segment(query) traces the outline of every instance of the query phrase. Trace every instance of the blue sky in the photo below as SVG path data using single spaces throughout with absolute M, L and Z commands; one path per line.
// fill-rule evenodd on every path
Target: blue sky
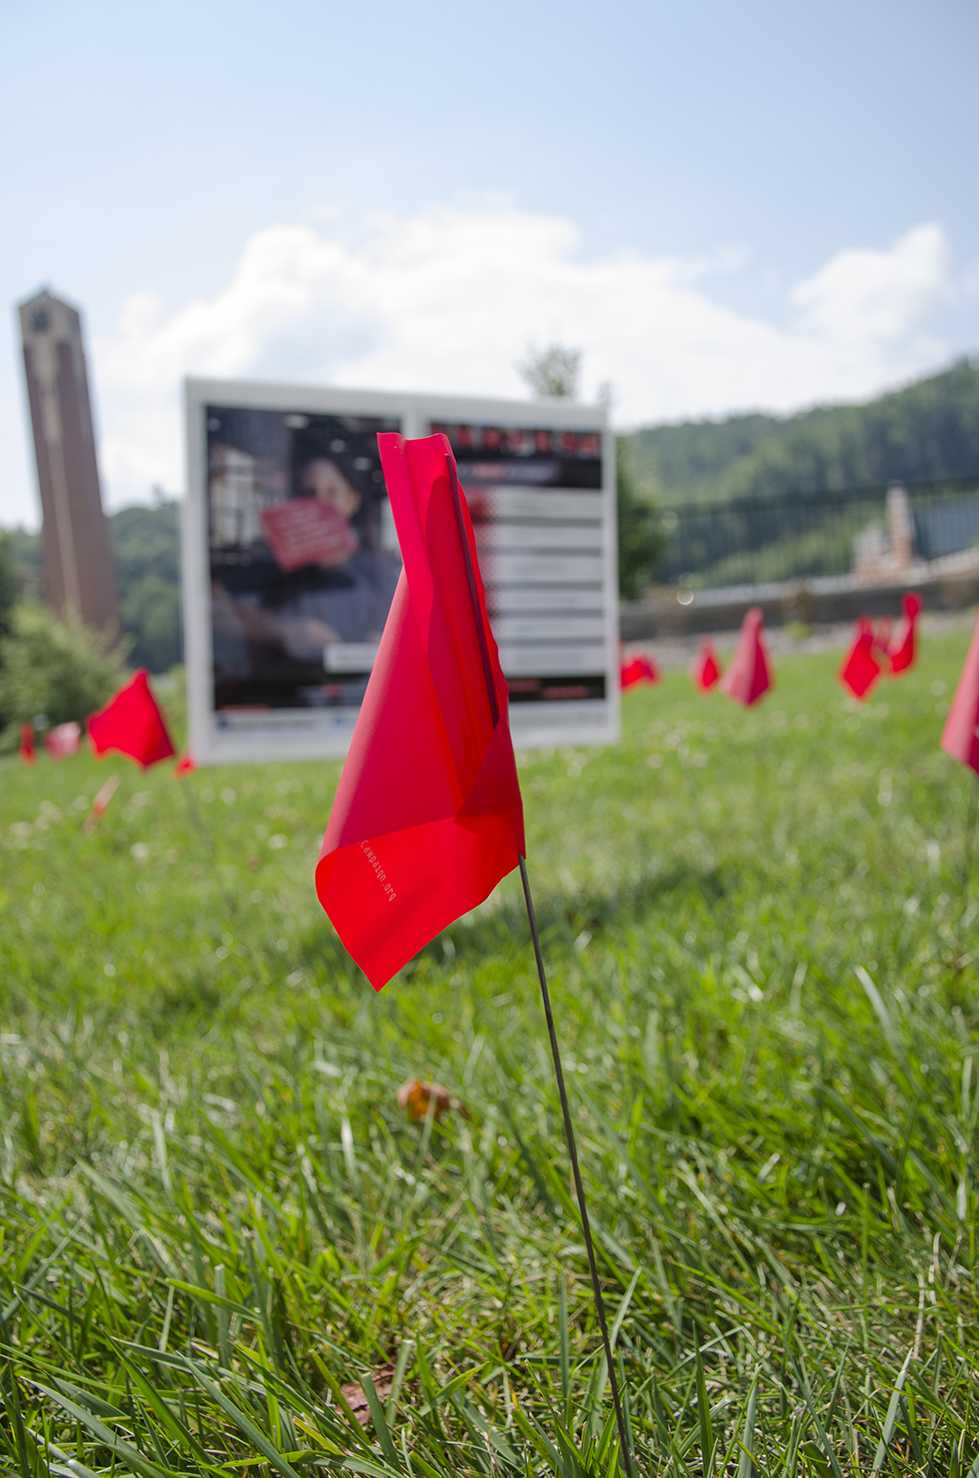
M 585 392 L 611 379 L 622 424 L 868 395 L 979 347 L 979 207 L 974 177 L 974 70 L 979 51 L 979 8 L 974 3 L 811 5 L 796 3 L 470 5 L 230 5 L 34 5 L 0 13 L 0 126 L 6 139 L 0 279 L 8 304 L 48 281 L 85 310 L 109 503 L 147 496 L 154 481 L 178 491 L 182 470 L 176 386 L 186 371 L 519 395 L 514 365 L 529 344 L 557 337 L 585 348 Z M 0 362 L 0 523 L 37 522 L 17 345 L 11 321 Z

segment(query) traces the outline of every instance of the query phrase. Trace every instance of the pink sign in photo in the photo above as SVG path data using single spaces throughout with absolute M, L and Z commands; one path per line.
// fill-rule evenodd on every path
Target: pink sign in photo
M 358 537 L 345 517 L 330 505 L 316 498 L 297 498 L 265 508 L 261 512 L 263 533 L 277 563 L 282 570 L 289 571 L 308 565 L 332 566 L 344 563 L 358 547 Z

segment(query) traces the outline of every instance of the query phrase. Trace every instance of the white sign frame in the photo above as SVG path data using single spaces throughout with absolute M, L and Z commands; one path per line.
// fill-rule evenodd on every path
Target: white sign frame
M 205 408 L 216 406 L 315 415 L 377 416 L 398 419 L 405 437 L 428 435 L 431 423 L 483 424 L 562 431 L 598 431 L 602 437 L 603 621 L 602 647 L 606 688 L 604 700 L 566 701 L 549 704 L 511 704 L 511 728 L 516 748 L 617 742 L 620 732 L 620 710 L 615 451 L 606 408 L 556 400 L 521 401 L 428 394 L 367 391 L 266 382 L 193 378 L 184 380 L 186 483 L 181 525 L 182 589 L 190 751 L 197 763 L 262 762 L 341 757 L 346 751 L 359 709 L 285 709 L 262 714 L 260 722 L 221 728 L 214 706 Z M 501 656 L 505 658 L 506 639 L 500 638 Z

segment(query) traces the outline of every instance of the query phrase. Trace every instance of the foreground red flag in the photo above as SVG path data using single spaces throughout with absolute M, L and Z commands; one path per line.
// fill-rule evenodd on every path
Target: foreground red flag
M 941 748 L 979 774 L 979 619 L 978 619 L 957 690 L 942 735 Z
M 377 991 L 443 928 L 486 898 L 524 853 L 523 811 L 508 721 L 507 691 L 490 625 L 470 518 L 448 441 L 442 434 L 408 441 L 396 433 L 380 433 L 378 446 L 404 563 L 334 801 L 315 877 L 317 896 L 349 952 Z
M 904 617 L 898 636 L 889 654 L 891 675 L 898 675 L 913 666 L 916 658 L 916 645 L 917 623 L 922 607 L 921 599 L 916 594 L 906 593 L 902 601 Z
M 20 733 L 19 753 L 21 760 L 27 763 L 36 763 L 35 736 L 33 727 L 30 723 L 22 725 Z
M 176 754 L 163 716 L 150 687 L 147 670 L 141 669 L 115 695 L 103 709 L 89 718 L 88 729 L 94 751 L 99 756 L 110 750 L 117 750 L 132 758 L 145 769 Z
M 649 684 L 654 684 L 660 680 L 660 674 L 655 664 L 647 656 L 639 656 L 620 664 L 620 684 L 623 691 L 644 683 Z
M 856 636 L 839 673 L 840 682 L 858 699 L 863 701 L 881 674 L 881 664 L 876 655 L 877 641 L 871 622 L 862 618 L 858 623 Z
M 56 726 L 50 729 L 45 736 L 45 749 L 52 758 L 59 759 L 69 757 L 77 753 L 80 747 L 81 735 L 81 729 L 78 723 L 71 721 Z
M 721 683 L 721 690 L 748 708 L 758 701 L 773 685 L 768 658 L 762 634 L 763 617 L 760 608 L 752 608 L 745 615 L 737 648 L 731 665 Z
M 695 681 L 700 691 L 708 691 L 717 684 L 721 676 L 721 670 L 712 643 L 708 641 L 704 641 L 701 647 L 700 656 L 694 674 Z

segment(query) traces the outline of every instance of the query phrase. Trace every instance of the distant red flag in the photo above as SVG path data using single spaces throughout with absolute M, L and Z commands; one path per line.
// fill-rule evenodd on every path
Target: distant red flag
M 150 687 L 148 673 L 142 668 L 116 694 L 103 709 L 89 718 L 88 729 L 94 751 L 98 755 L 115 749 L 132 758 L 144 768 L 173 756 L 175 752 L 164 718 Z
M 195 771 L 197 767 L 192 757 L 189 753 L 185 753 L 178 761 L 174 769 L 175 775 L 179 777 Z
M 694 671 L 694 680 L 701 691 L 708 691 L 717 684 L 721 676 L 721 670 L 712 643 L 708 641 L 704 641 L 701 647 L 700 655 Z
M 79 750 L 81 738 L 81 729 L 78 723 L 71 721 L 56 726 L 47 731 L 45 738 L 45 749 L 52 758 L 61 759 L 76 754 Z
M 21 725 L 19 749 L 20 758 L 27 763 L 36 763 L 35 735 L 33 727 L 30 723 Z
M 957 690 L 942 735 L 941 748 L 979 774 L 979 618 L 976 625 Z
M 721 682 L 721 690 L 748 708 L 756 703 L 774 685 L 762 633 L 763 617 L 760 608 L 752 608 L 745 615 L 737 648 L 730 667 Z
M 83 827 L 86 832 L 91 832 L 104 814 L 119 785 L 119 776 L 111 775 L 99 789 L 94 798 Z
M 442 434 L 406 441 L 398 433 L 380 433 L 378 445 L 404 564 L 387 618 L 332 809 L 316 871 L 316 894 L 347 949 L 377 991 L 444 927 L 485 899 L 525 852 L 522 805 L 508 722 L 507 691 L 489 621 L 470 517 L 448 441 Z
M 898 675 L 913 666 L 916 658 L 916 645 L 917 623 L 922 607 L 921 599 L 915 593 L 906 593 L 902 599 L 904 618 L 896 640 L 889 653 L 891 675 Z
M 620 684 L 623 691 L 641 684 L 654 684 L 660 680 L 660 673 L 654 662 L 646 656 L 638 656 L 628 661 L 620 663 Z
M 862 619 L 858 623 L 855 638 L 839 673 L 840 682 L 857 698 L 863 701 L 881 674 L 881 664 L 875 652 L 878 643 L 870 620 Z

